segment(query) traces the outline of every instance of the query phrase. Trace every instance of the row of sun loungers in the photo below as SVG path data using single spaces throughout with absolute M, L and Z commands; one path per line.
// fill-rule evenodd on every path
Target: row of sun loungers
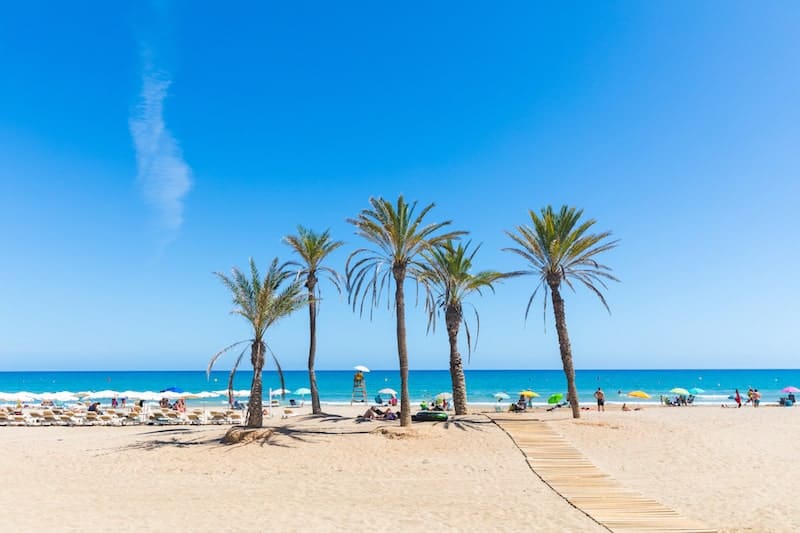
M 100 413 L 82 410 L 65 410 L 55 409 L 12 411 L 0 409 L 0 426 L 92 426 L 96 425 L 107 426 L 138 425 L 146 424 L 151 425 L 203 425 L 207 424 L 234 425 L 244 424 L 244 418 L 241 411 L 228 410 L 224 411 L 206 411 L 198 409 L 183 413 L 170 410 L 153 410 L 146 413 L 136 409 L 128 411 L 105 410 Z

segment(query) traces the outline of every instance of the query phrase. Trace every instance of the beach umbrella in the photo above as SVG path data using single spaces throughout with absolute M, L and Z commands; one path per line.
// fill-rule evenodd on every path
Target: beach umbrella
M 121 395 L 118 391 L 108 390 L 104 390 L 90 393 L 86 398 L 93 399 L 107 399 L 116 397 Z
M 629 393 L 628 394 L 629 397 L 645 399 L 648 399 L 652 397 L 649 394 L 645 392 L 640 390 L 636 390 Z
M 12 397 L 12 393 L 0 392 L 0 401 L 7 402 L 13 401 Z
M 64 402 L 75 401 L 78 399 L 76 395 L 69 391 L 59 391 L 61 392 L 43 393 L 39 395 L 39 399 L 44 400 L 57 401 Z
M 448 400 L 452 399 L 452 394 L 449 392 L 442 392 L 435 396 L 435 399 L 440 400 Z
M 498 392 L 493 394 L 494 398 L 495 398 L 499 401 L 502 400 L 506 400 L 510 398 L 510 397 L 507 393 L 503 392 Z
M 295 390 L 294 393 L 295 395 L 299 395 L 303 396 L 311 393 L 311 389 L 303 387 Z
M 27 402 L 36 401 L 36 394 L 30 392 L 24 391 L 20 391 L 11 395 L 11 401 Z
M 678 387 L 676 387 L 672 389 L 669 392 L 680 396 L 687 396 L 690 394 L 689 391 L 684 388 Z
M 554 393 L 548 398 L 547 403 L 550 404 L 556 404 L 562 401 L 563 399 L 563 394 L 561 393 Z
M 519 395 L 524 397 L 527 398 L 534 398 L 539 397 L 539 394 L 531 390 L 524 390 L 519 393 Z
M 252 391 L 243 389 L 241 390 L 232 390 L 230 394 L 234 397 L 249 397 Z M 229 392 L 226 388 L 226 390 L 219 390 L 214 392 L 224 396 L 228 396 Z
M 270 395 L 273 396 L 289 394 L 291 394 L 292 391 L 288 389 L 283 388 L 279 388 L 270 391 Z
M 363 365 L 357 365 L 353 367 L 354 369 L 355 370 L 360 371 L 366 373 L 370 372 L 370 369 Z
M 781 392 L 786 393 L 800 393 L 800 389 L 797 388 L 793 386 L 788 386 L 782 389 L 781 388 Z
M 689 388 L 689 392 L 694 395 L 696 395 L 704 393 L 706 391 L 703 389 L 698 387 L 694 387 L 690 389 Z
M 398 394 L 397 393 L 394 389 L 390 388 L 384 388 L 378 391 L 379 394 L 387 394 L 392 396 L 396 396 Z
M 214 398 L 221 396 L 220 394 L 213 392 L 207 391 L 203 391 L 193 395 L 196 397 L 201 399 Z

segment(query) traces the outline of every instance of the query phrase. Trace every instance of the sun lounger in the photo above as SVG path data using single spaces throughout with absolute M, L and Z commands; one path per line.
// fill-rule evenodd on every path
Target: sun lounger
M 227 423 L 225 413 L 218 411 L 210 411 L 208 422 L 211 424 L 223 424 Z

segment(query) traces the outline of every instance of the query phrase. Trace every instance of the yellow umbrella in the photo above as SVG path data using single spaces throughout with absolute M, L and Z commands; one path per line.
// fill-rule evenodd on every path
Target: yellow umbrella
M 651 397 L 651 396 L 645 392 L 643 391 L 638 390 L 628 393 L 629 398 L 630 397 L 646 399 L 652 398 Z
M 534 398 L 539 397 L 539 394 L 531 390 L 520 391 L 519 395 L 524 397 L 527 398 Z

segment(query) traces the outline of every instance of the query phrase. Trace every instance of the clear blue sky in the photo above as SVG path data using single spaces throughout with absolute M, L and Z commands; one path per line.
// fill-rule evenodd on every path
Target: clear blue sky
M 383 3 L 31 2 L 4 5 L 0 30 L 0 369 L 203 369 L 214 351 L 247 335 L 246 325 L 230 314 L 230 297 L 210 272 L 291 257 L 281 238 L 302 223 L 348 242 L 330 263 L 343 271 L 346 255 L 361 244 L 345 220 L 367 206 L 370 195 L 437 203 L 431 219 L 451 219 L 483 245 L 477 266 L 511 271 L 524 266 L 501 248 L 510 244 L 503 231 L 527 220 L 527 209 L 566 203 L 581 207 L 622 241 L 605 259 L 622 281 L 607 291 L 612 316 L 588 292 L 567 293 L 567 315 L 577 368 L 796 367 L 800 350 L 797 216 L 800 188 L 800 6 L 795 2 L 636 2 L 549 4 L 539 2 L 387 4 Z M 545 334 L 538 304 L 526 325 L 523 316 L 532 279 L 506 281 L 494 294 L 474 301 L 481 314 L 481 337 L 468 368 L 561 368 L 551 317 Z M 319 369 L 347 368 L 357 363 L 388 369 L 397 368 L 393 314 L 381 307 L 372 321 L 356 316 L 328 285 L 319 320 Z M 411 368 L 447 368 L 445 331 L 426 336 L 423 309 L 408 307 Z M 302 311 L 279 324 L 267 339 L 287 368 L 305 368 L 308 317 Z

